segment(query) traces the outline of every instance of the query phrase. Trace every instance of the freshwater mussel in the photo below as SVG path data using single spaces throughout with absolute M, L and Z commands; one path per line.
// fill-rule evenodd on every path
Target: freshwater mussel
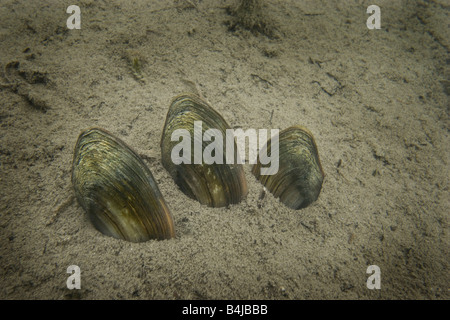
M 299 126 L 293 126 L 281 131 L 278 136 L 279 153 L 278 160 L 278 171 L 270 175 L 265 175 L 261 174 L 261 162 L 259 161 L 252 167 L 252 172 L 261 183 L 276 197 L 283 203 L 290 208 L 295 209 L 300 209 L 306 207 L 317 200 L 321 190 L 324 177 L 324 173 L 320 161 L 317 147 L 312 133 L 306 128 Z M 272 138 L 267 142 L 264 152 L 271 153 Z
M 227 137 L 226 130 L 230 128 L 225 119 L 205 101 L 196 94 L 186 93 L 174 98 L 169 108 L 161 138 L 161 145 L 162 163 L 181 190 L 188 196 L 210 207 L 222 207 L 238 203 L 247 195 L 248 189 L 242 165 L 235 162 L 226 161 L 227 155 L 227 144 L 234 144 L 233 150 L 237 150 L 234 138 Z M 215 140 L 220 135 L 223 139 L 218 151 L 221 151 L 214 155 L 219 157 L 220 162 L 196 161 L 196 154 L 201 156 L 211 143 L 212 139 L 211 132 L 215 133 Z M 181 137 L 183 142 L 187 143 L 188 149 L 182 151 L 183 162 L 177 162 L 173 160 L 174 153 L 179 156 L 177 147 Z M 171 136 L 180 131 L 182 135 Z M 236 154 L 227 156 L 236 159 Z
M 149 169 L 137 154 L 121 140 L 105 130 L 97 128 L 92 128 L 81 133 L 75 147 L 72 170 L 72 181 L 77 200 L 87 213 L 94 226 L 104 234 L 117 238 L 135 242 L 140 242 L 152 239 L 168 239 L 175 236 L 173 220 L 170 212 L 152 174 Z

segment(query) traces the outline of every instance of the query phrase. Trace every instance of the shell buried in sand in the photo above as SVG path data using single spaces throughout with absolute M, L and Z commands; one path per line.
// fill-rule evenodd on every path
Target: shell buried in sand
M 276 197 L 280 198 L 280 201 L 292 209 L 300 209 L 308 206 L 317 199 L 321 191 L 324 175 L 315 141 L 311 132 L 305 128 L 298 126 L 293 126 L 284 130 L 279 133 L 279 159 L 278 172 L 272 175 L 261 175 L 261 162 L 254 165 L 252 172 L 261 183 Z M 266 144 L 266 153 L 271 153 L 271 139 Z
M 174 226 L 172 216 L 156 183 L 150 171 L 137 154 L 122 141 L 103 129 L 95 128 L 84 131 L 79 137 L 74 152 L 72 172 L 72 181 L 77 200 L 87 213 L 94 226 L 100 231 L 106 235 L 134 242 L 140 242 L 152 239 L 169 239 L 175 236 Z
M 221 164 L 215 163 L 208 164 L 195 161 L 194 156 L 195 151 L 189 153 L 187 161 L 178 164 L 174 163 L 172 155 L 174 148 L 179 141 L 172 141 L 172 134 L 177 130 L 185 133 L 189 149 L 192 144 L 201 146 L 202 152 L 210 144 L 203 138 L 209 129 L 217 130 L 224 137 L 229 126 L 223 117 L 198 96 L 193 94 L 185 94 L 175 97 L 170 106 L 162 134 L 161 145 L 162 163 L 182 191 L 188 196 L 210 207 L 222 207 L 238 203 L 246 196 L 248 190 L 243 168 L 241 164 L 227 164 L 225 160 L 226 156 L 225 143 L 219 148 L 222 148 Z M 202 123 L 198 133 L 195 127 L 195 123 Z

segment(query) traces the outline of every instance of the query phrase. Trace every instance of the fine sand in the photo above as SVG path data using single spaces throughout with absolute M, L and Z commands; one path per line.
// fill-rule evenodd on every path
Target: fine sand
M 449 113 L 450 71 L 449 0 L 389 1 L 264 0 L 261 21 L 249 32 L 227 8 L 236 5 L 234 0 L 152 0 L 74 1 L 81 7 L 81 30 L 66 28 L 68 1 L 1 0 L 0 4 L 0 127 L 0 299 L 450 299 L 449 254 Z M 319 199 L 307 208 L 297 211 L 287 208 L 268 192 L 261 200 L 262 185 L 252 176 L 250 164 L 244 166 L 250 193 L 241 203 L 224 208 L 209 208 L 183 195 L 162 165 L 159 142 L 170 100 L 181 92 L 196 90 L 224 117 L 232 128 L 283 129 L 295 124 L 305 126 L 314 134 L 326 176 Z M 73 150 L 78 136 L 84 129 L 95 126 L 108 130 L 132 147 L 150 168 L 173 215 L 177 235 L 175 239 L 134 243 L 107 237 L 95 229 L 75 199 L 71 181 Z M 375 3 L 381 7 L 381 30 L 368 30 L 366 7 Z M 368 290 L 366 269 L 373 264 L 381 269 L 381 290 Z M 66 285 L 70 264 L 81 268 L 81 290 L 69 290 Z

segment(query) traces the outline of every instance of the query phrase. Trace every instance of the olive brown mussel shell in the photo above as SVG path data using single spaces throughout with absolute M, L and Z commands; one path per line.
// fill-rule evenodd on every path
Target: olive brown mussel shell
M 298 126 L 293 126 L 284 130 L 279 133 L 279 161 L 278 172 L 272 175 L 261 175 L 261 163 L 259 162 L 252 167 L 252 172 L 261 183 L 276 197 L 287 206 L 293 209 L 300 209 L 308 206 L 318 198 L 321 190 L 324 177 L 324 173 L 321 165 L 317 148 L 314 138 L 311 132 L 305 128 Z M 271 140 L 269 140 L 265 146 L 267 154 L 271 153 Z
M 188 196 L 210 207 L 222 207 L 238 203 L 247 195 L 248 189 L 242 164 L 227 164 L 225 143 L 223 143 L 223 163 L 194 163 L 194 152 L 191 152 L 189 163 L 183 162 L 175 165 L 171 156 L 174 147 L 179 141 L 172 141 L 172 133 L 178 128 L 188 132 L 191 138 L 191 149 L 194 150 L 196 144 L 200 146 L 202 154 L 208 144 L 203 138 L 207 129 L 214 129 L 221 132 L 223 139 L 225 139 L 227 129 L 231 129 L 223 117 L 206 102 L 198 96 L 190 93 L 176 96 L 170 105 L 162 134 L 161 143 L 162 163 L 181 190 Z M 195 134 L 194 125 L 195 121 L 201 121 L 202 126 L 201 135 Z M 234 139 L 228 143 L 234 143 L 234 150 L 238 150 Z
M 117 238 L 135 242 L 140 242 L 152 239 L 168 239 L 175 236 L 173 220 L 170 212 L 151 172 L 138 155 L 122 141 L 105 130 L 97 128 L 92 128 L 81 133 L 75 147 L 72 170 L 72 181 L 77 200 L 87 213 L 94 226 L 104 234 Z

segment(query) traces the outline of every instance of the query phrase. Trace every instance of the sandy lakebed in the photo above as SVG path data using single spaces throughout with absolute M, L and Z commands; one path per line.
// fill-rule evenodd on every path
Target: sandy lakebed
M 47 1 L 1 0 L 0 9 L 1 108 L 0 113 L 0 299 L 450 299 L 449 256 L 449 128 L 450 56 L 449 1 L 379 1 L 263 0 L 264 23 L 250 32 L 232 15 L 235 0 L 147 1 Z M 209 208 L 183 194 L 161 164 L 160 137 L 169 105 L 175 95 L 195 87 L 233 128 L 284 129 L 295 124 L 305 126 L 314 134 L 326 177 L 318 200 L 304 210 L 290 210 L 269 193 L 261 199 L 262 186 L 251 173 L 251 165 L 244 166 L 249 192 L 243 202 L 223 208 Z M 88 127 L 104 128 L 124 141 L 140 155 L 151 170 L 173 216 L 177 237 L 170 240 L 133 243 L 108 237 L 95 230 L 75 198 L 71 180 L 73 152 L 79 134 Z M 73 3 L 81 8 L 81 29 L 67 29 L 67 7 Z M 81 290 L 69 290 L 66 285 L 69 265 L 79 265 L 81 272 Z M 381 8 L 381 29 L 367 29 L 367 6 L 374 4 Z M 381 290 L 368 290 L 366 269 L 376 264 L 381 270 Z

